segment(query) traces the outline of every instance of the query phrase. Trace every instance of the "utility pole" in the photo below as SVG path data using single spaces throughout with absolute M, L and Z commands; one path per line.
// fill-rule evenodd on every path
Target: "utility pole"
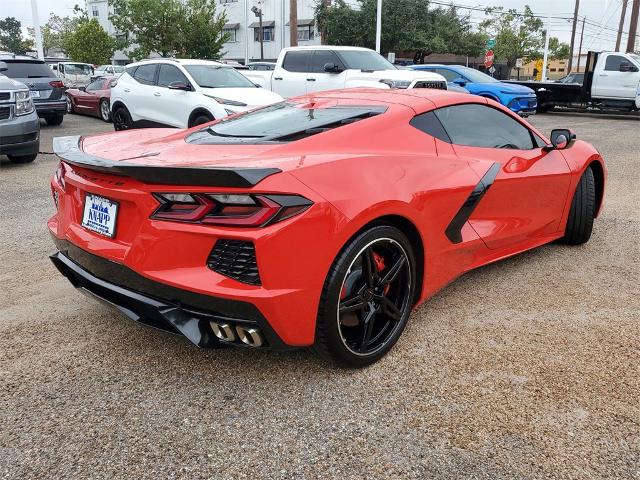
M 623 31 L 626 12 L 628 1 L 629 0 L 622 0 L 622 8 L 620 20 L 619 27 L 616 40 L 615 50 L 616 52 L 620 51 L 620 47 L 622 34 Z
M 39 59 L 44 60 L 44 55 L 42 37 L 38 13 L 37 4 L 37 0 L 31 0 L 32 13 L 32 17 L 34 26 L 35 39 L 36 47 L 37 54 Z
M 635 43 L 638 27 L 638 20 L 640 12 L 640 0 L 633 0 L 629 29 L 629 33 L 628 38 L 626 52 L 629 53 L 633 52 L 635 48 Z
M 580 39 L 578 54 L 577 61 L 577 67 L 576 71 L 578 71 L 579 73 L 581 55 L 581 51 L 582 49 L 584 32 L 585 24 L 586 17 L 583 17 L 582 24 L 581 34 Z
M 376 27 L 376 50 L 379 54 L 381 51 L 381 28 L 382 6 L 382 0 L 377 0 L 377 4 Z
M 297 32 L 298 23 L 297 8 L 297 0 L 290 0 L 290 13 L 289 17 L 290 31 L 290 46 L 294 47 L 298 45 Z
M 571 39 L 570 46 L 570 52 L 567 69 L 567 73 L 571 73 L 572 69 L 572 62 L 574 51 L 575 38 L 577 19 L 578 19 L 579 5 L 580 0 L 575 0 L 575 6 L 572 27 Z
M 323 45 L 327 44 L 327 35 L 326 28 L 323 27 L 321 31 L 321 44 Z M 331 5 L 331 0 L 323 0 L 323 3 L 325 7 L 330 7 Z

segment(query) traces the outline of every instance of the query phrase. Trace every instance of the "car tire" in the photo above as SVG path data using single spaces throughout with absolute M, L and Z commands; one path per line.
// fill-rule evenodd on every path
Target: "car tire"
M 18 156 L 12 155 L 8 155 L 10 162 L 18 164 L 22 164 L 29 163 L 33 162 L 36 158 L 37 157 L 37 153 L 33 153 L 35 154 L 27 155 L 22 155 Z
M 102 120 L 108 123 L 111 121 L 111 114 L 109 104 L 109 100 L 105 99 L 102 99 L 99 104 L 99 110 Z
M 416 273 L 415 256 L 410 243 L 405 235 L 394 226 L 380 225 L 369 228 L 359 234 L 346 245 L 334 261 L 327 276 L 322 292 L 318 311 L 314 349 L 317 353 L 343 367 L 362 367 L 370 365 L 381 358 L 394 346 L 404 329 L 413 305 Z M 373 278 L 367 274 L 367 264 L 373 268 Z M 391 280 L 385 283 L 384 279 L 392 274 Z M 394 275 L 391 267 L 398 267 Z
M 210 122 L 215 119 L 213 118 L 209 115 L 204 113 L 197 113 L 193 118 L 189 124 L 189 128 L 206 123 Z
M 131 116 L 126 107 L 120 106 L 115 109 L 112 116 L 113 120 L 114 128 L 116 131 L 129 130 L 133 128 L 133 122 Z
M 577 245 L 585 243 L 590 239 L 596 212 L 596 201 L 595 180 L 592 168 L 588 167 L 582 175 L 574 193 L 565 231 L 565 235 L 561 240 L 562 243 L 573 245 Z
M 66 99 L 66 107 L 67 113 L 72 114 L 76 113 L 75 112 L 75 109 L 73 105 L 72 99 L 67 94 Z
M 59 125 L 63 122 L 64 116 L 61 114 L 58 114 L 54 115 L 46 116 L 45 119 L 46 123 L 51 126 L 55 126 Z

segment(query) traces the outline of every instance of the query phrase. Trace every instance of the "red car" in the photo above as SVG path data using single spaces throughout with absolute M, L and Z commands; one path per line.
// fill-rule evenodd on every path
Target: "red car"
M 430 89 L 397 90 L 353 89 L 308 95 L 186 130 L 151 129 L 111 133 L 92 137 L 62 137 L 54 140 L 54 150 L 62 160 L 50 184 L 58 212 L 47 222 L 58 250 L 51 260 L 73 284 L 107 301 L 135 320 L 178 332 L 200 347 L 214 347 L 223 344 L 277 348 L 312 346 L 341 364 L 361 367 L 379 359 L 397 342 L 412 309 L 466 271 L 556 240 L 575 245 L 587 241 L 602 203 L 606 169 L 599 152 L 567 130 L 554 130 L 550 139 L 504 107 L 485 98 Z
M 70 89 L 66 90 L 67 113 L 76 113 L 89 115 L 101 118 L 106 122 L 111 122 L 110 103 L 111 89 L 117 81 L 117 77 L 99 77 L 89 84 L 84 90 L 76 89 Z

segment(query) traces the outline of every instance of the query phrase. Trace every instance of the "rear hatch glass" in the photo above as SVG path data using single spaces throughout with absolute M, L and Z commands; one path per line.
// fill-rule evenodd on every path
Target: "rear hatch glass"
M 19 79 L 40 78 L 50 78 L 55 76 L 50 68 L 45 63 L 37 62 L 30 62 L 26 61 L 22 62 L 9 61 L 5 60 L 8 70 L 2 73 L 11 78 Z

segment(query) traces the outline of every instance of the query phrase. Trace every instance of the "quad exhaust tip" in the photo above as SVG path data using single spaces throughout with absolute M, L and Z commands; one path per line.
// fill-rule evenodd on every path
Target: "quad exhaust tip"
M 219 324 L 214 322 L 210 322 L 211 327 L 214 334 L 217 338 L 223 341 L 228 342 L 232 342 L 236 340 L 236 336 L 233 329 L 230 325 L 225 323 Z
M 252 328 L 248 328 L 237 326 L 236 330 L 241 341 L 246 344 L 252 347 L 258 347 L 262 346 L 263 342 L 262 336 L 259 329 L 251 327 Z
M 226 342 L 234 342 L 239 341 L 251 347 L 258 347 L 262 346 L 264 342 L 262 334 L 258 328 L 252 327 L 235 326 L 235 332 L 233 326 L 226 323 L 218 323 L 211 321 L 210 324 L 212 330 L 215 336 L 220 340 Z

